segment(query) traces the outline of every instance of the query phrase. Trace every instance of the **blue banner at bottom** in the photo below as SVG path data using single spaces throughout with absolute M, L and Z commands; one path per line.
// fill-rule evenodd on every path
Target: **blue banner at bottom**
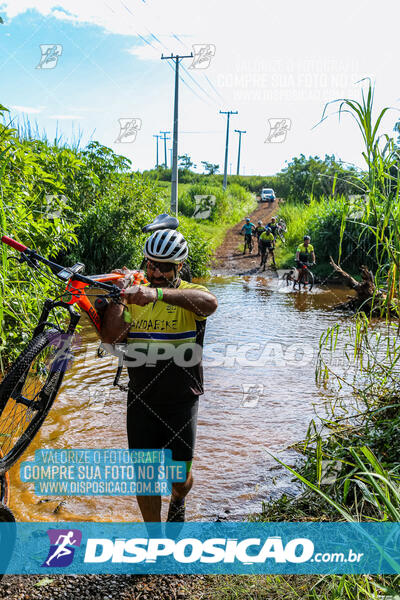
M 179 573 L 198 574 L 388 574 L 400 573 L 400 523 L 211 523 L 207 522 L 146 524 L 142 523 L 42 522 L 34 523 L 0 524 L 0 573 L 25 574 L 46 574 L 53 573 L 76 574 L 113 574 L 175 574 Z

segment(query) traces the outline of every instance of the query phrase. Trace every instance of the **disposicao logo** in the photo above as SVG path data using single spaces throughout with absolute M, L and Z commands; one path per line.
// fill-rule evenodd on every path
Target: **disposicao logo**
M 72 563 L 76 548 L 80 546 L 82 539 L 82 532 L 77 529 L 49 529 L 47 532 L 50 542 L 50 547 L 47 558 L 41 566 L 44 567 L 67 567 Z
M 277 563 L 303 563 L 310 560 L 314 552 L 314 545 L 311 540 L 304 538 L 291 539 L 285 547 L 280 536 L 272 536 L 263 541 L 259 538 L 250 538 L 242 540 L 223 538 L 212 538 L 202 541 L 193 537 L 182 539 L 177 542 L 169 538 L 134 538 L 128 539 L 122 538 L 115 540 L 90 538 L 87 542 L 84 563 L 104 563 L 110 560 L 114 563 L 154 563 L 163 558 L 168 556 L 180 563 L 216 563 L 221 562 L 233 564 L 236 560 L 245 564 L 263 563 L 272 558 Z M 250 555 L 246 552 L 250 547 L 254 548 Z

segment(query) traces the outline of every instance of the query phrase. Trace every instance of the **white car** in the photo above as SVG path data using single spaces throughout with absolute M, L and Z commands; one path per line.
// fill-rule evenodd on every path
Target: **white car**
M 275 198 L 275 193 L 273 189 L 271 188 L 262 188 L 260 196 L 261 202 L 274 202 Z

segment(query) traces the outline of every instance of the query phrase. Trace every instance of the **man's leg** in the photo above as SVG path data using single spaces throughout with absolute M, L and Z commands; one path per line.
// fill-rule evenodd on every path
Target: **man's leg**
M 191 489 L 193 485 L 193 480 L 192 469 L 187 473 L 186 482 L 173 482 L 172 489 L 171 500 L 175 502 L 184 499 Z
M 137 501 L 143 518 L 143 521 L 148 522 L 161 522 L 161 496 L 136 496 Z
M 137 450 L 161 448 L 163 440 L 160 436 L 160 420 L 157 415 L 157 410 L 152 409 L 145 400 L 138 397 L 134 393 L 129 393 L 127 403 L 127 431 L 129 448 Z M 161 522 L 161 496 L 136 496 L 137 500 L 144 522 Z
M 185 499 L 191 489 L 193 484 L 192 465 L 196 437 L 198 406 L 198 396 L 190 395 L 184 403 L 177 407 L 177 412 L 171 415 L 171 423 L 179 434 L 168 441 L 167 445 L 172 451 L 173 460 L 186 461 L 186 474 L 185 481 L 175 482 L 172 483 L 172 491 L 167 519 L 170 522 L 181 522 L 185 521 Z
M 260 263 L 260 267 L 262 266 L 265 259 L 265 253 L 266 249 L 264 245 L 262 245 L 261 248 L 261 254 Z

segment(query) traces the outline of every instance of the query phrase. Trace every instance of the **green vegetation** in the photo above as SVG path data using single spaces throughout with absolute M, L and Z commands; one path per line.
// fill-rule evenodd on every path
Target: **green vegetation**
M 222 186 L 208 184 L 206 179 L 205 183 L 191 184 L 179 183 L 179 195 L 178 200 L 180 228 L 190 242 L 191 252 L 190 260 L 192 270 L 195 276 L 200 277 L 207 274 L 207 263 L 213 251 L 223 242 L 225 232 L 257 207 L 257 202 L 254 195 L 238 184 L 229 184 L 226 191 L 223 191 Z M 171 186 L 170 182 L 157 181 L 158 187 L 165 192 L 166 203 L 168 206 Z M 191 238 L 191 232 L 196 231 L 196 240 Z M 192 258 L 198 254 L 198 261 Z M 203 244 L 199 243 L 199 239 L 203 240 Z
M 305 234 L 309 234 L 316 251 L 317 265 L 314 272 L 323 279 L 332 274 L 329 258 L 341 263 L 346 271 L 357 274 L 361 265 L 365 265 L 376 274 L 378 287 L 397 286 L 399 268 L 398 261 L 399 252 L 397 223 L 399 219 L 399 173 L 400 151 L 394 140 L 385 135 L 378 136 L 380 122 L 388 109 L 383 109 L 374 124 L 372 120 L 373 91 L 371 87 L 366 98 L 363 92 L 362 103 L 352 100 L 342 101 L 340 111 L 351 112 L 358 122 L 366 148 L 363 154 L 366 164 L 366 171 L 358 171 L 353 168 L 344 170 L 330 157 L 325 157 L 325 161 L 307 160 L 303 155 L 298 159 L 294 159 L 282 173 L 286 173 L 286 182 L 288 186 L 287 200 L 278 213 L 288 224 L 287 245 L 278 251 L 278 266 L 285 267 L 292 265 L 296 248 Z M 300 193 L 302 187 L 305 193 Z
M 352 166 L 345 166 L 333 156 L 326 155 L 323 160 L 317 156 L 307 158 L 303 154 L 298 157 L 293 158 L 283 170 L 275 175 L 266 176 L 256 175 L 249 176 L 239 175 L 228 175 L 228 184 L 238 184 L 250 191 L 257 194 L 265 187 L 273 188 L 277 196 L 292 201 L 307 202 L 311 196 L 317 197 L 331 195 L 348 195 L 360 193 L 358 179 L 361 175 L 359 170 Z M 214 186 L 222 186 L 223 174 L 217 174 L 217 166 L 202 160 L 207 174 L 196 173 L 186 166 L 179 169 L 179 182 L 192 184 L 199 183 Z M 144 172 L 147 178 L 162 182 L 171 182 L 171 170 L 160 167 Z M 181 164 L 188 165 L 190 161 L 184 160 Z
M 304 234 L 310 235 L 312 244 L 315 248 L 317 264 L 313 272 L 323 280 L 332 275 L 333 271 L 328 261 L 331 256 L 337 263 L 341 258 L 341 264 L 346 271 L 357 274 L 361 265 L 366 265 L 373 270 L 377 269 L 376 247 L 373 229 L 373 214 L 364 215 L 364 210 L 353 201 L 343 195 L 318 198 L 312 197 L 307 204 L 296 202 L 287 202 L 279 208 L 279 216 L 283 217 L 287 225 L 286 242 L 284 246 L 278 246 L 277 261 L 280 268 L 288 267 L 293 265 L 297 246 L 302 242 Z

